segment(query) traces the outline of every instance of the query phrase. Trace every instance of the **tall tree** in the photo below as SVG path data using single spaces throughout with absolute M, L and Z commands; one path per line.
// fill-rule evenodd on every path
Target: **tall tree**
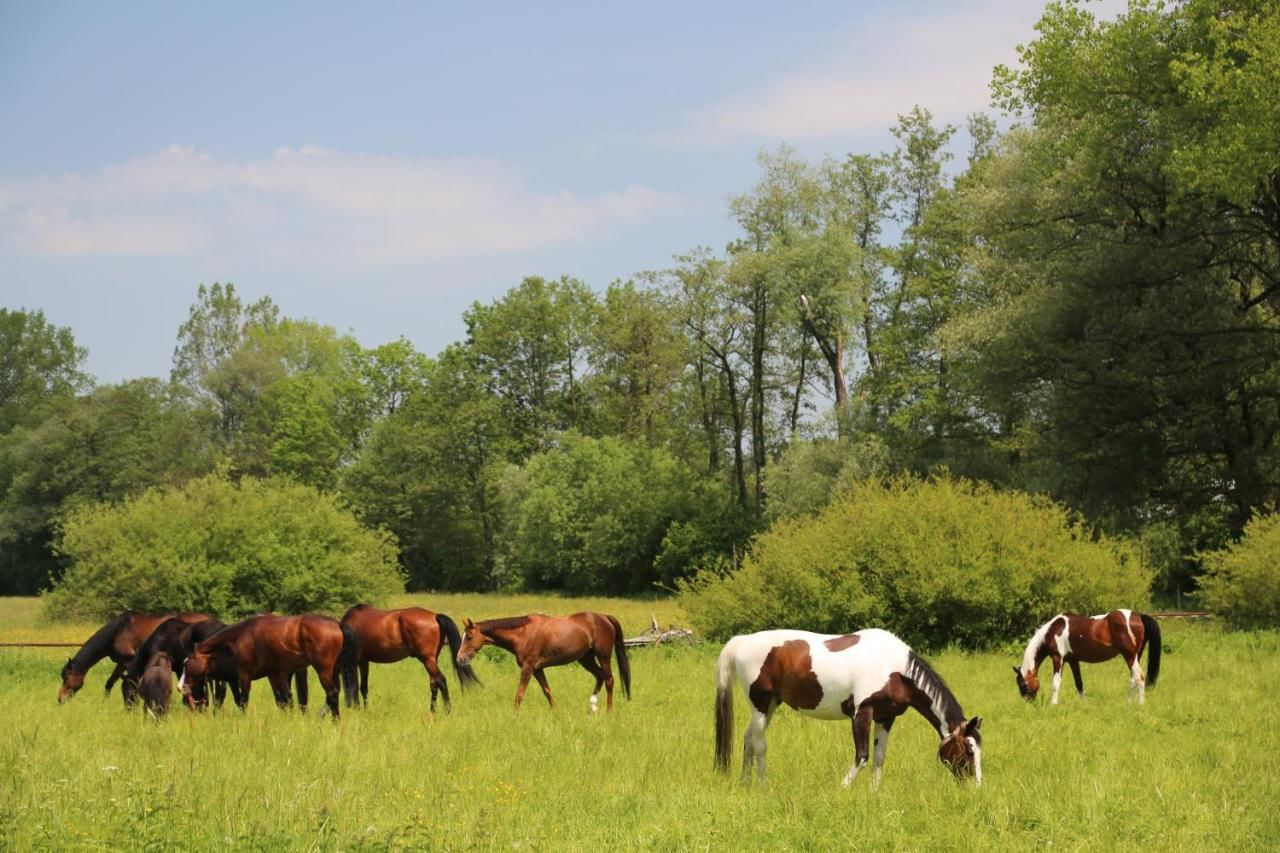
M 49 324 L 42 311 L 28 311 L 0 308 L 0 435 L 7 433 L 17 424 L 39 419 L 43 405 L 50 400 L 69 397 L 89 387 L 91 380 L 81 369 L 88 352 L 76 344 L 70 329 Z

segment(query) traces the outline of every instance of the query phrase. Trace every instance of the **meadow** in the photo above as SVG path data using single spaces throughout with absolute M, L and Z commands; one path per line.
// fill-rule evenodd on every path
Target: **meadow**
M 276 710 L 265 684 L 256 685 L 250 708 L 195 715 L 180 711 L 158 723 L 122 709 L 118 693 L 102 699 L 108 664 L 92 669 L 83 692 L 63 707 L 55 703 L 60 665 L 72 650 L 0 649 L 0 849 L 584 850 L 594 848 L 663 850 L 1026 849 L 1097 849 L 1136 845 L 1157 850 L 1274 848 L 1280 841 L 1280 633 L 1226 633 L 1213 625 L 1166 622 L 1163 673 L 1144 706 L 1125 705 L 1127 678 L 1119 662 L 1084 667 L 1088 701 L 1080 703 L 1066 678 L 1062 705 L 1028 705 L 1018 697 L 1011 670 L 1019 649 L 976 654 L 950 650 L 928 656 L 970 714 L 983 716 L 985 782 L 981 788 L 956 783 L 935 758 L 937 735 L 912 711 L 895 726 L 881 787 L 872 791 L 868 771 L 846 791 L 838 786 L 853 757 L 849 726 L 806 720 L 782 708 L 769 731 L 769 789 L 737 785 L 738 755 L 729 779 L 711 771 L 715 643 L 632 649 L 633 699 L 618 698 L 613 714 L 587 714 L 591 678 L 578 666 L 547 671 L 559 707 L 553 713 L 534 687 L 518 718 L 511 713 L 517 673 L 512 657 L 486 648 L 474 665 L 485 686 L 462 694 L 449 667 L 454 711 L 428 715 L 426 678 L 418 662 L 372 667 L 369 708 L 332 720 Z M 633 636 L 655 618 L 663 625 L 683 622 L 674 602 L 435 594 L 403 598 L 461 619 L 590 608 L 612 611 Z M 97 625 L 44 624 L 33 599 L 0 599 L 0 641 L 83 641 Z M 739 739 L 747 704 L 736 697 Z

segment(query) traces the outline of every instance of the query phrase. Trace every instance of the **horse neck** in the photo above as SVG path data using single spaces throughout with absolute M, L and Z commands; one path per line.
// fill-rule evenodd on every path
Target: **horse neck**
M 74 655 L 70 662 L 73 670 L 82 673 L 110 654 L 116 636 L 133 614 L 125 613 L 107 623 L 97 630 Z
M 513 654 L 516 652 L 516 639 L 521 628 L 507 628 L 497 628 L 483 631 L 484 636 L 493 644 Z
M 963 711 L 955 697 L 942 679 L 935 673 L 919 658 L 912 654 L 909 660 L 907 673 L 914 685 L 910 698 L 910 705 L 919 713 L 926 718 L 938 733 L 941 739 L 945 739 L 957 725 L 964 725 L 965 717 Z
M 1045 640 L 1049 628 L 1059 616 L 1055 616 L 1039 627 L 1030 639 L 1024 653 L 1021 670 L 1024 675 L 1034 672 L 1038 672 L 1041 664 L 1049 652 Z

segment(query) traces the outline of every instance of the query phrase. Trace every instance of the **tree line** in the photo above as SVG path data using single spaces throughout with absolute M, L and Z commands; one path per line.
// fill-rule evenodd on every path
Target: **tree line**
M 993 99 L 1012 125 L 974 114 L 961 131 L 918 106 L 898 118 L 892 150 L 809 160 L 784 147 L 761 153 L 758 182 L 728 202 L 738 235 L 724 248 L 691 247 L 670 266 L 596 289 L 573 277 L 526 277 L 500 298 L 465 311 L 466 338 L 429 357 L 403 339 L 371 348 L 318 322 L 288 318 L 269 297 L 247 305 L 231 284 L 202 285 L 176 339 L 171 376 L 94 386 L 71 330 L 50 325 L 40 310 L 0 310 L 0 592 L 33 593 L 66 570 L 61 523 L 82 505 L 124 501 L 217 472 L 226 479 L 285 478 L 332 495 L 366 526 L 391 531 L 410 587 L 440 589 L 530 588 L 584 592 L 634 592 L 672 587 L 701 568 L 738 566 L 754 536 L 782 519 L 812 514 L 866 479 L 938 473 L 1047 496 L 1077 511 L 1095 530 L 1136 540 L 1163 589 L 1194 589 L 1200 552 L 1222 546 L 1280 497 L 1280 72 L 1280 12 L 1265 0 L 1197 0 L 1168 6 L 1139 1 L 1113 23 L 1097 22 L 1079 2 L 1050 3 L 1018 66 L 994 70 Z

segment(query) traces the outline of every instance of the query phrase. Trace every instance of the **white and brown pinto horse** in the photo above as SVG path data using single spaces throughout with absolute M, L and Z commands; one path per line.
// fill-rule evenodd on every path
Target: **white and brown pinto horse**
M 750 782 L 752 761 L 762 785 L 765 781 L 765 732 L 774 711 L 783 703 L 810 717 L 831 720 L 851 720 L 856 759 L 841 784 L 848 787 L 869 758 L 873 723 L 875 728 L 873 786 L 879 784 L 891 726 L 910 707 L 926 718 L 942 739 L 937 755 L 958 778 L 974 777 L 981 785 L 981 718 L 966 720 L 958 701 L 940 677 L 902 641 L 887 631 L 871 628 L 846 635 L 826 635 L 784 628 L 730 638 L 719 656 L 716 713 L 716 768 L 727 773 L 730 767 L 733 732 L 733 679 L 738 680 L 753 709 L 744 740 L 741 782 Z
M 1159 626 L 1151 616 L 1126 609 L 1121 609 L 1090 617 L 1066 613 L 1056 615 L 1037 630 L 1027 645 L 1021 666 L 1013 666 L 1021 695 L 1030 702 L 1035 699 L 1039 689 L 1038 671 L 1046 656 L 1052 660 L 1053 668 L 1051 704 L 1058 704 L 1063 661 L 1070 666 L 1078 693 L 1084 698 L 1084 690 L 1079 664 L 1102 662 L 1122 655 L 1130 674 L 1129 702 L 1136 694 L 1140 705 L 1144 700 L 1147 685 L 1154 687 L 1160 671 L 1161 637 Z M 1145 647 L 1149 647 L 1148 669 L 1145 679 L 1138 661 Z

